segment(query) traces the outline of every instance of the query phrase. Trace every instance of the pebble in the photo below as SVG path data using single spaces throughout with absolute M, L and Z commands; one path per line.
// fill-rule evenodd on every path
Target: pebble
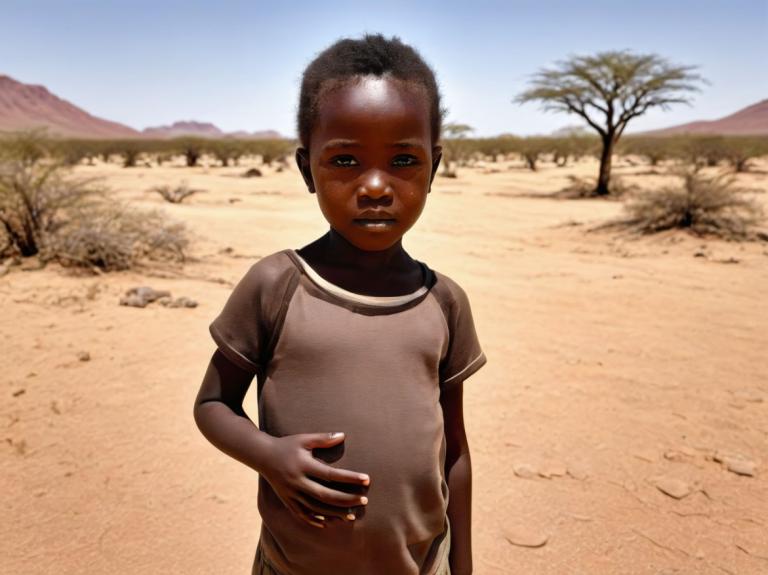
M 523 463 L 521 464 L 517 464 L 513 466 L 513 470 L 516 476 L 528 479 L 536 477 L 538 474 L 538 472 L 532 465 Z
M 687 482 L 674 478 L 664 477 L 656 480 L 655 485 L 661 492 L 676 499 L 681 499 L 687 496 L 691 493 L 691 487 Z
M 756 476 L 757 464 L 744 455 L 735 452 L 717 451 L 712 457 L 713 461 L 723 464 L 728 471 L 740 475 L 751 477 Z
M 537 548 L 544 546 L 549 541 L 549 535 L 545 533 L 536 531 L 530 528 L 524 527 L 506 528 L 503 535 L 507 541 L 513 545 L 522 547 Z
M 741 459 L 727 459 L 725 463 L 727 470 L 736 474 L 750 477 L 754 477 L 756 474 L 756 464 L 752 461 Z
M 171 296 L 170 292 L 165 290 L 156 290 L 147 286 L 130 288 L 119 301 L 120 305 L 126 306 L 143 308 L 154 301 L 167 299 L 170 300 Z M 196 307 L 197 303 L 187 298 L 179 298 L 175 301 L 181 302 L 176 305 L 172 305 L 169 307 Z
M 198 303 L 194 300 L 185 296 L 174 299 L 169 297 L 165 298 L 161 298 L 159 301 L 163 306 L 173 308 L 179 308 L 183 307 L 188 308 L 193 308 L 197 307 Z
M 549 479 L 553 477 L 564 477 L 567 473 L 567 469 L 565 465 L 557 463 L 552 463 L 545 466 L 538 472 L 539 476 Z

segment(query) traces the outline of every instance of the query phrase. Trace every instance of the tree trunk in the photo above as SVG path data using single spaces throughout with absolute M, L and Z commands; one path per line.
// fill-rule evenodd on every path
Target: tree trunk
M 609 186 L 611 171 L 611 164 L 614 142 L 613 134 L 609 134 L 603 138 L 603 146 L 600 159 L 600 166 L 599 175 L 595 191 L 595 195 L 600 196 L 606 196 L 610 194 Z

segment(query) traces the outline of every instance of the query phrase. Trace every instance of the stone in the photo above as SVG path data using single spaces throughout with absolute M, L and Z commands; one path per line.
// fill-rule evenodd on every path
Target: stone
M 79 351 L 77 355 L 79 361 L 83 362 L 87 362 L 91 360 L 91 356 L 89 352 L 87 351 Z
M 554 477 L 564 477 L 567 473 L 567 469 L 565 465 L 558 463 L 551 463 L 544 465 L 538 474 L 544 478 L 550 479 Z
M 142 298 L 135 294 L 127 296 L 120 297 L 119 303 L 121 306 L 125 306 L 143 308 L 147 306 L 148 302 Z
M 727 470 L 736 474 L 750 477 L 754 477 L 756 474 L 756 470 L 757 466 L 755 462 L 749 460 L 737 458 L 726 459 L 725 464 Z
M 521 464 L 517 464 L 513 466 L 513 470 L 516 476 L 523 478 L 530 479 L 536 477 L 538 474 L 537 470 L 532 466 L 528 464 L 523 463 Z
M 676 499 L 681 499 L 687 496 L 691 493 L 691 487 L 687 482 L 675 478 L 663 477 L 656 480 L 655 485 L 661 492 Z
M 164 297 L 170 297 L 170 292 L 165 290 L 156 290 L 147 286 L 133 287 L 126 291 L 125 296 L 121 297 L 120 301 L 120 305 L 143 308 L 150 303 Z

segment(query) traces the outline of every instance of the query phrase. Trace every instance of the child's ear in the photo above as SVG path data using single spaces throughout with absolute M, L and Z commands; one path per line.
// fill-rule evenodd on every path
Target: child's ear
M 438 145 L 433 147 L 432 152 L 432 168 L 430 180 L 430 192 L 431 190 L 431 185 L 434 179 L 438 169 L 440 163 L 442 158 L 442 147 Z
M 311 172 L 309 155 L 309 151 L 303 147 L 299 147 L 296 151 L 295 157 L 298 168 L 301 173 L 309 192 L 311 193 L 315 193 L 314 184 Z

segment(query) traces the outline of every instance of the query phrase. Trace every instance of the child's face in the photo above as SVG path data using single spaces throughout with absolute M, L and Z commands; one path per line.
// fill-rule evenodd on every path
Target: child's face
M 427 98 L 420 88 L 393 79 L 366 77 L 358 81 L 354 80 L 328 92 L 321 98 L 316 122 L 312 129 L 309 150 L 301 149 L 297 152 L 297 161 L 310 191 L 316 193 L 321 210 L 333 229 L 358 248 L 368 251 L 384 250 L 397 243 L 414 224 L 423 210 L 440 158 L 440 147 L 432 145 L 429 106 Z

